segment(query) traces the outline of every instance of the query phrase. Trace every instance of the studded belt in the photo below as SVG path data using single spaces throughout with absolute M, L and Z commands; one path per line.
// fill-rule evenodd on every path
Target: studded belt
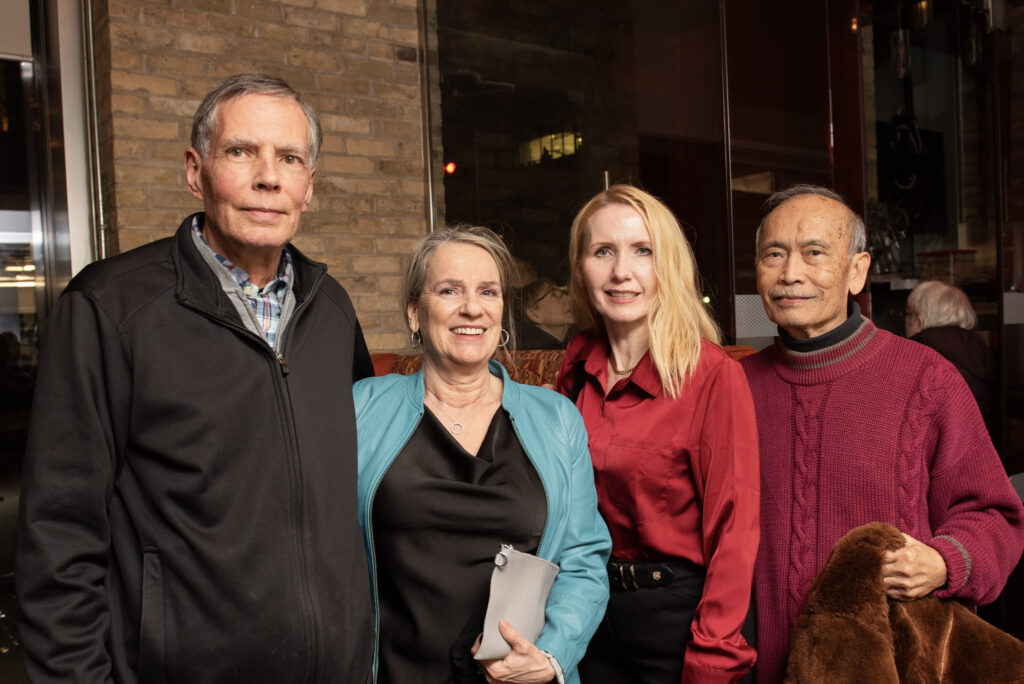
M 675 578 L 683 576 L 688 571 L 692 573 L 693 565 L 683 561 L 637 562 L 620 561 L 612 559 L 608 564 L 608 569 L 610 585 L 613 590 L 624 591 L 632 591 L 644 588 L 652 588 L 666 586 L 672 583 Z

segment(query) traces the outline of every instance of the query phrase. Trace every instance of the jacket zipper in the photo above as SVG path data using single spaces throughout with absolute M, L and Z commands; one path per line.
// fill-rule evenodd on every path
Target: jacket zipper
M 280 370 L 282 381 L 277 386 L 280 391 L 280 407 L 285 413 L 284 427 L 286 432 L 286 443 L 289 447 L 289 458 L 294 466 L 296 477 L 291 492 L 293 508 L 296 512 L 293 518 L 293 524 L 296 530 L 295 537 L 300 566 L 299 596 L 306 601 L 305 611 L 311 622 L 311 634 L 307 634 L 308 642 L 307 662 L 309 669 L 306 677 L 307 681 L 320 681 L 318 675 L 322 635 L 322 621 L 310 588 L 309 567 L 306 550 L 303 520 L 304 510 L 300 494 L 302 478 L 301 462 L 297 455 L 293 409 L 287 384 L 287 377 L 290 372 L 283 352 L 294 323 L 311 302 L 324 272 L 320 271 L 314 279 L 309 290 L 311 295 L 297 305 L 289 319 L 287 327 L 282 331 L 280 350 L 270 347 L 265 338 L 254 333 L 244 326 L 217 316 L 184 297 L 180 300 L 182 304 L 206 317 L 212 321 L 258 341 L 272 355 Z
M 408 444 L 415 432 L 416 428 L 423 419 L 424 411 L 419 411 L 419 420 L 414 423 L 404 439 L 401 445 L 395 452 L 387 466 L 374 481 L 370 490 L 371 493 L 367 505 L 367 519 L 369 534 L 369 548 L 371 571 L 373 579 L 374 621 L 374 644 L 372 673 L 374 682 L 377 681 L 379 661 L 379 617 L 380 613 L 379 606 L 379 592 L 377 578 L 373 520 L 372 512 L 376 494 L 380 484 L 393 465 L 397 457 Z
M 295 541 L 300 569 L 299 594 L 306 602 L 307 614 L 312 624 L 309 641 L 307 681 L 316 682 L 321 681 L 320 672 L 323 630 L 318 601 L 313 597 L 318 593 L 310 574 L 309 551 L 306 541 L 304 518 L 305 509 L 302 462 L 298 455 L 298 448 L 295 433 L 294 407 L 291 400 L 287 377 L 290 373 L 284 352 L 295 324 L 311 303 L 324 272 L 320 271 L 310 284 L 308 297 L 296 305 L 281 334 L 279 348 L 268 348 L 273 354 L 281 372 L 281 390 L 283 394 L 283 408 L 286 412 L 285 427 L 290 447 L 288 455 L 293 464 L 296 477 L 292 490 L 292 500 L 294 512 Z
M 272 349 L 279 364 L 283 376 L 287 376 L 290 372 L 283 351 L 286 347 L 293 326 L 293 322 L 296 321 L 301 312 L 305 310 L 311 302 L 320 283 L 326 272 L 321 270 L 316 275 L 311 283 L 309 288 L 310 296 L 298 304 L 293 311 L 287 322 L 286 328 L 280 331 L 281 337 L 281 343 L 279 347 Z M 294 288 L 292 294 L 294 297 Z
M 282 377 L 280 388 L 282 395 L 282 409 L 285 413 L 284 420 L 288 449 L 286 456 L 291 466 L 290 470 L 294 479 L 290 487 L 291 500 L 293 509 L 292 522 L 295 531 L 294 540 L 295 554 L 299 565 L 298 594 L 304 604 L 309 621 L 307 664 L 309 668 L 306 680 L 312 682 L 318 681 L 319 652 L 321 628 L 318 604 L 314 599 L 315 587 L 310 576 L 308 556 L 306 551 L 304 517 L 305 507 L 302 495 L 303 487 L 303 473 L 301 460 L 297 454 L 293 414 L 286 377 Z

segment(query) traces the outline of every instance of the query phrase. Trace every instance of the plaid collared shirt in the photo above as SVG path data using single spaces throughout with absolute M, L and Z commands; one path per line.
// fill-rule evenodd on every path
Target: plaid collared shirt
M 277 277 L 261 289 L 251 282 L 249 275 L 246 271 L 214 251 L 216 258 L 229 272 L 240 287 L 252 306 L 258 323 L 269 345 L 274 349 L 284 301 L 294 275 L 291 255 L 289 249 L 283 249 Z M 209 247 L 197 222 L 193 222 L 193 229 L 200 239 Z

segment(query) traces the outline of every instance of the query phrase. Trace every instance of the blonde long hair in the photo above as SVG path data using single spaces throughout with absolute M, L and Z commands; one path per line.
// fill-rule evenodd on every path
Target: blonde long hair
M 701 300 L 694 254 L 676 218 L 666 206 L 647 192 L 628 185 L 615 185 L 593 197 L 579 212 L 572 225 L 570 240 L 570 264 L 573 275 L 570 285 L 570 296 L 577 325 L 584 331 L 593 333 L 604 332 L 603 321 L 593 307 L 582 283 L 581 273 L 583 253 L 587 246 L 587 221 L 599 210 L 612 204 L 624 204 L 634 209 L 642 218 L 651 238 L 658 289 L 648 316 L 649 346 L 653 364 L 661 379 L 663 391 L 673 398 L 677 397 L 684 383 L 694 371 L 699 361 L 703 338 L 720 345 L 721 332 Z

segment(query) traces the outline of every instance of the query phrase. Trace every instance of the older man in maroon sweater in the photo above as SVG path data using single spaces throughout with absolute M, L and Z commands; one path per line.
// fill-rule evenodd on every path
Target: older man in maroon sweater
M 761 544 L 754 574 L 758 613 L 757 682 L 778 682 L 784 675 L 790 632 L 812 583 L 836 541 L 854 527 L 876 520 L 893 524 L 903 532 L 907 545 L 887 556 L 883 579 L 891 599 L 912 600 L 931 593 L 979 605 L 996 599 L 1024 547 L 1024 512 L 989 438 L 973 396 L 955 368 L 933 350 L 876 328 L 847 297 L 863 288 L 870 263 L 863 222 L 836 194 L 825 188 L 801 185 L 774 194 L 767 202 L 768 212 L 758 230 L 756 263 L 759 293 L 769 318 L 780 327 L 778 343 L 742 361 L 755 400 L 761 449 Z

